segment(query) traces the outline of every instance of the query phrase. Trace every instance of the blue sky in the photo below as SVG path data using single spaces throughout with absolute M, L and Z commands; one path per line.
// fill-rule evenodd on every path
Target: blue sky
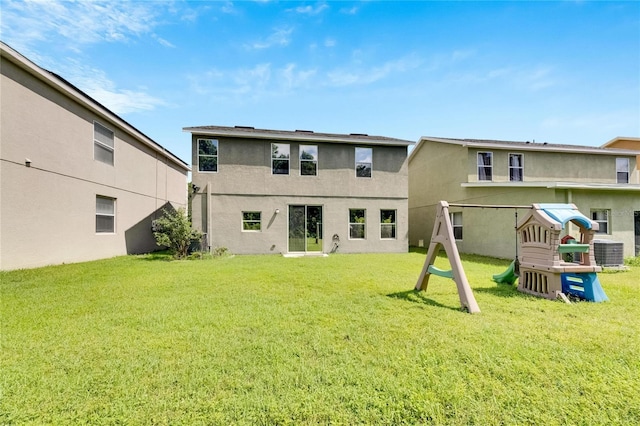
M 617 136 L 640 137 L 640 1 L 505 1 L 501 2 L 371 1 L 354 2 L 340 1 L 301 2 L 285 1 L 90 1 L 0 0 L 1 39 L 37 64 L 67 79 L 181 158 L 190 161 L 190 135 L 181 131 L 183 127 L 205 125 L 241 125 L 283 130 L 301 129 L 337 133 L 363 133 L 414 140 L 427 136 L 547 142 L 598 146 Z

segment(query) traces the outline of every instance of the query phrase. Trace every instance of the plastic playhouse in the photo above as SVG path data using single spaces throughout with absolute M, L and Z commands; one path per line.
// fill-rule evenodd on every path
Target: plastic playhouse
M 518 224 L 516 229 L 520 243 L 520 264 L 518 290 L 530 294 L 551 299 L 557 298 L 559 293 L 570 294 L 595 302 L 608 300 L 597 277 L 597 272 L 601 272 L 601 267 L 596 265 L 593 243 L 594 235 L 599 225 L 578 211 L 574 204 L 533 204 L 532 207 Z M 560 236 L 569 222 L 578 227 L 580 234 L 579 240 Z M 565 259 L 565 254 L 569 254 L 570 261 Z
M 503 273 L 492 276 L 495 282 L 512 284 L 519 279 L 518 291 L 549 299 L 555 299 L 560 296 L 573 295 L 590 301 L 599 302 L 608 300 L 597 277 L 597 272 L 601 272 L 601 267 L 596 265 L 593 244 L 594 234 L 599 228 L 599 224 L 580 213 L 574 204 L 533 204 L 529 206 L 493 205 L 450 204 L 445 201 L 440 201 L 437 207 L 436 218 L 425 262 L 415 287 L 417 291 L 426 290 L 431 274 L 452 279 L 456 283 L 461 306 L 470 313 L 479 313 L 480 310 L 466 276 L 456 245 L 449 213 L 449 206 L 481 208 L 494 208 L 527 209 L 527 214 L 518 222 L 516 213 L 516 258 Z M 444 249 L 451 266 L 451 270 L 442 270 L 434 266 L 434 262 L 440 249 Z M 579 241 L 565 232 L 567 224 L 574 224 L 579 230 L 580 234 Z M 566 235 L 560 237 L 564 230 Z

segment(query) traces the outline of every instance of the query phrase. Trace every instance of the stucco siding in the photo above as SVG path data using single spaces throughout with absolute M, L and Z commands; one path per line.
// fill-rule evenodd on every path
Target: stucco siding
M 407 180 L 408 170 L 406 163 L 407 147 L 391 147 L 377 146 L 373 147 L 373 170 L 371 178 L 356 178 L 355 173 L 355 147 L 329 143 L 304 143 L 261 140 L 218 138 L 218 172 L 197 172 L 198 157 L 197 142 L 198 136 L 194 136 L 192 143 L 192 161 L 194 165 L 193 182 L 202 189 L 209 184 L 213 194 L 289 195 L 296 196 L 313 195 L 330 197 L 335 196 L 365 196 L 373 194 L 382 197 L 408 196 Z M 273 175 L 271 169 L 271 142 L 290 144 L 290 170 L 288 175 Z M 318 145 L 318 172 L 316 176 L 301 176 L 299 165 L 299 145 Z
M 626 153 L 618 155 L 615 151 L 602 154 L 526 151 L 508 148 L 502 149 L 471 148 L 461 144 L 453 144 L 428 141 L 409 160 L 409 244 L 416 247 L 421 243 L 427 246 L 431 237 L 438 200 L 444 200 L 453 203 L 496 205 L 530 205 L 534 203 L 575 203 L 581 212 L 590 217 L 593 210 L 608 210 L 610 217 L 608 234 L 598 233 L 595 238 L 624 242 L 624 257 L 635 256 L 634 216 L 640 209 L 640 199 L 636 185 L 637 167 L 635 157 Z M 508 258 L 515 257 L 515 219 L 513 210 L 484 209 L 451 207 L 450 212 L 462 212 L 463 238 L 456 243 L 461 252 Z M 485 183 L 477 181 L 477 152 L 493 152 L 493 181 Z M 524 182 L 508 182 L 508 153 L 522 153 L 524 158 Z M 629 186 L 617 184 L 616 171 L 616 158 L 629 158 L 631 176 Z M 572 229 L 570 225 L 566 232 L 577 235 L 577 229 Z M 563 187 L 558 182 L 570 183 Z M 583 184 L 584 188 L 571 186 Z M 598 186 L 610 184 L 611 188 Z
M 160 214 L 159 209 L 168 204 L 178 207 L 186 206 L 186 180 L 188 167 L 152 149 L 117 123 L 119 119 L 99 105 L 93 109 L 67 95 L 59 80 L 35 68 L 28 72 L 14 64 L 8 50 L 6 58 L 3 44 L 0 89 L 2 96 L 0 121 L 0 269 L 16 269 L 90 260 L 130 253 L 148 252 L 157 249 L 151 230 L 151 221 Z M 109 165 L 94 159 L 94 120 L 114 132 L 114 165 Z M 96 234 L 96 195 L 115 199 L 115 232 Z M 101 116 L 94 110 L 105 111 Z
M 209 244 L 213 247 L 225 247 L 235 254 L 254 254 L 287 253 L 291 251 L 288 245 L 288 215 L 290 205 L 322 206 L 322 235 L 323 239 L 322 252 L 356 253 L 367 252 L 404 252 L 408 251 L 407 234 L 407 200 L 382 200 L 375 198 L 350 199 L 327 197 L 242 196 L 218 195 L 211 202 L 211 227 L 208 233 Z M 366 238 L 354 240 L 349 238 L 349 208 L 366 209 Z M 380 209 L 391 209 L 397 211 L 396 239 L 382 239 L 380 233 Z M 262 222 L 260 231 L 242 231 L 242 215 L 243 211 L 260 211 Z M 333 244 L 338 243 L 337 249 Z

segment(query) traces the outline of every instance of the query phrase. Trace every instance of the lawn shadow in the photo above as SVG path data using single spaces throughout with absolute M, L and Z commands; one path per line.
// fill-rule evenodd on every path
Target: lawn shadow
M 164 261 L 168 262 L 173 260 L 173 256 L 167 251 L 163 250 L 136 256 L 137 260 L 144 261 Z
M 497 284 L 491 287 L 474 288 L 473 292 L 490 294 L 496 296 L 505 298 L 524 297 L 528 297 L 530 296 L 517 290 L 516 285 L 502 284 Z
M 387 297 L 403 300 L 414 303 L 444 308 L 456 311 L 462 311 L 463 309 L 459 307 L 454 307 L 437 302 L 432 299 L 425 297 L 424 292 L 413 290 L 409 290 L 401 292 L 387 294 Z

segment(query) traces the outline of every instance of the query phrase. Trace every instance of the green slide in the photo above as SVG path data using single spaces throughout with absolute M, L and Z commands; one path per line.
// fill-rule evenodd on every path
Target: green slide
M 498 283 L 513 284 L 518 277 L 515 272 L 515 259 L 509 266 L 506 271 L 500 274 L 493 275 L 493 280 Z

